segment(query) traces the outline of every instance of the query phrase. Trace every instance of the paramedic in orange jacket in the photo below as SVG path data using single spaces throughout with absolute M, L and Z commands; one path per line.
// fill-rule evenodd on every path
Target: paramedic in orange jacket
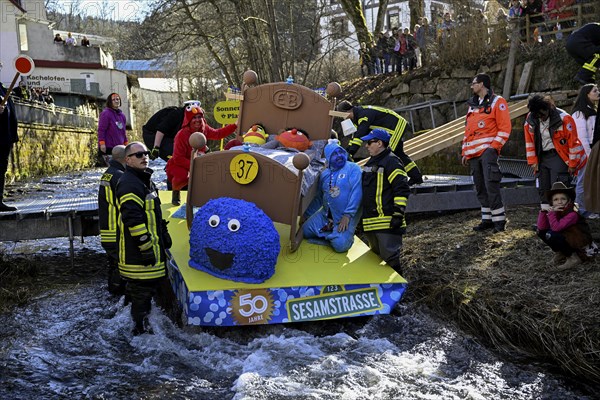
M 500 190 L 500 183 L 502 176 L 498 163 L 499 153 L 509 137 L 511 130 L 511 121 L 506 100 L 500 96 L 495 95 L 491 87 L 491 80 L 488 74 L 477 74 L 471 84 L 474 96 L 468 100 L 469 107 L 466 118 L 466 124 L 462 147 L 462 163 L 469 166 L 481 207 L 482 221 L 472 230 L 481 231 L 492 229 L 494 233 L 504 231 L 506 223 L 505 211 Z
M 531 165 L 538 182 L 538 190 L 543 210 L 548 206 L 548 201 L 545 195 L 546 191 L 551 189 L 553 183 L 560 181 L 570 188 L 572 178 L 587 161 L 585 150 L 578 138 L 576 125 L 572 117 L 562 109 L 556 108 L 551 98 L 534 95 L 528 102 L 529 113 L 524 124 L 524 132 L 526 147 L 527 163 Z

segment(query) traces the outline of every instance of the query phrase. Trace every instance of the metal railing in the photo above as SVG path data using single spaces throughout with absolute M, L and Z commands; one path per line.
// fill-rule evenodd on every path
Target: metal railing
M 26 102 L 15 99 L 14 102 L 16 115 L 19 122 L 26 124 L 38 125 L 59 126 L 73 128 L 96 129 L 98 121 L 97 117 L 89 112 L 78 112 L 74 109 L 33 102 Z
M 593 3 L 581 3 L 565 8 L 565 11 L 574 11 L 576 15 L 565 18 L 551 18 L 552 14 L 544 13 L 525 15 L 523 19 L 525 25 L 518 27 L 524 30 L 525 36 L 520 38 L 530 44 L 534 41 L 534 34 L 536 29 L 538 30 L 537 34 L 542 38 L 542 43 L 544 37 L 554 36 L 558 33 L 562 33 L 563 35 L 567 35 L 582 26 L 587 22 L 594 21 L 595 16 L 593 12 Z M 537 23 L 532 23 L 530 18 L 537 18 L 541 17 L 545 21 Z M 561 24 L 561 30 L 553 30 L 552 25 Z M 573 22 L 573 26 L 569 27 L 563 23 Z M 592 8 L 591 12 L 587 11 Z

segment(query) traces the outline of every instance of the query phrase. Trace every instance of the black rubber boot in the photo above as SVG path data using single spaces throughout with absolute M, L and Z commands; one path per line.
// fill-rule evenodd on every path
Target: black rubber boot
M 173 190 L 172 193 L 172 204 L 175 205 L 179 205 L 181 204 L 180 197 L 180 191 L 178 190 Z
M 482 220 L 478 225 L 473 227 L 472 229 L 475 231 L 482 231 L 489 230 L 494 228 L 494 223 L 490 220 Z
M 494 222 L 493 225 L 494 226 L 493 233 L 497 233 L 505 231 L 506 223 L 506 221 L 497 221 L 499 222 Z

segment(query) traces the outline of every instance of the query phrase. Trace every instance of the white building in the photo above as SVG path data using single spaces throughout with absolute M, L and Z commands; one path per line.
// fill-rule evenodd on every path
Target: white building
M 4 66 L 0 73 L 0 80 L 5 86 L 9 85 L 15 75 L 14 61 L 17 56 L 24 54 L 32 58 L 36 68 L 30 76 L 21 78 L 31 87 L 48 87 L 53 96 L 56 105 L 73 108 L 90 101 L 101 105 L 112 92 L 120 93 L 122 100 L 122 109 L 126 115 L 129 127 L 134 125 L 133 116 L 130 110 L 130 90 L 126 73 L 114 69 L 113 58 L 98 45 L 99 39 L 89 47 L 80 46 L 79 42 L 74 46 L 54 43 L 54 35 L 60 31 L 53 31 L 54 23 L 47 20 L 45 0 L 0 0 L 0 59 Z M 74 33 L 77 39 L 84 34 Z

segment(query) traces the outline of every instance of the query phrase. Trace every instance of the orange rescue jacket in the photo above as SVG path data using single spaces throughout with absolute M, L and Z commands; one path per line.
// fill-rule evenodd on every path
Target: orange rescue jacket
M 561 109 L 557 108 L 550 112 L 549 129 L 553 144 L 556 151 L 563 161 L 567 164 L 569 168 L 575 168 L 577 171 L 585 165 L 587 161 L 585 150 L 578 138 L 576 125 L 572 116 Z M 524 131 L 527 161 L 529 165 L 539 164 L 539 159 L 538 155 L 542 153 L 542 146 L 541 135 L 539 127 L 539 120 L 532 117 L 531 113 L 528 113 L 524 126 Z
M 492 95 L 490 100 L 490 104 L 486 106 L 477 104 L 479 98 L 476 96 L 468 102 L 469 106 L 466 118 L 466 124 L 465 133 L 462 146 L 462 156 L 468 159 L 479 157 L 487 148 L 492 147 L 499 153 L 501 149 L 508 139 L 512 128 L 508 106 L 506 100 L 500 96 Z

